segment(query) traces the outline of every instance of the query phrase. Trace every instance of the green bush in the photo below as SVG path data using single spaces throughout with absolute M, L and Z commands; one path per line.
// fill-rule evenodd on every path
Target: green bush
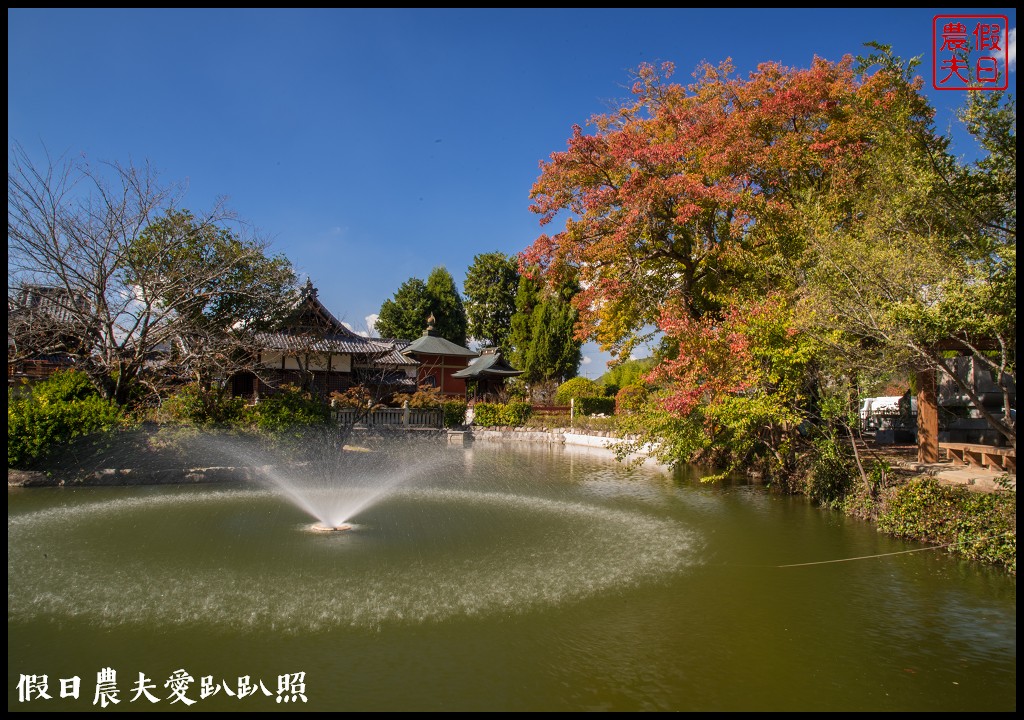
M 833 440 L 823 440 L 816 443 L 816 454 L 807 484 L 807 495 L 818 504 L 835 509 L 840 507 L 844 499 L 853 487 L 855 472 L 852 460 L 845 448 Z
M 587 416 L 599 414 L 610 415 L 614 414 L 616 405 L 615 398 L 611 397 L 581 397 L 575 399 L 575 414 L 582 416 Z
M 624 387 L 619 390 L 615 397 L 615 414 L 633 414 L 639 412 L 648 399 L 648 391 L 645 385 L 639 383 L 635 383 Z
M 463 400 L 447 400 L 442 403 L 442 407 L 444 416 L 444 427 L 449 428 L 460 427 L 465 424 L 465 418 L 467 407 L 467 403 Z
M 9 467 L 24 468 L 53 455 L 73 439 L 111 430 L 128 422 L 124 411 L 112 401 L 102 399 L 85 376 L 75 371 L 59 373 L 37 385 L 22 397 L 17 397 L 9 391 L 8 412 L 8 455 Z
M 878 529 L 898 537 L 940 544 L 950 544 L 949 551 L 971 559 L 1003 566 L 1015 574 L 1016 566 L 1016 493 L 982 493 L 960 488 L 942 486 L 933 478 L 924 478 L 890 489 L 885 496 L 884 505 L 877 518 Z
M 554 401 L 556 405 L 566 405 L 570 404 L 571 400 L 586 397 L 598 397 L 603 395 L 602 388 L 594 381 L 584 377 L 577 377 L 569 380 L 559 386 L 555 392 Z
M 275 394 L 262 397 L 256 404 L 245 408 L 244 419 L 256 429 L 273 432 L 285 431 L 297 427 L 329 424 L 331 420 L 330 408 L 326 403 L 306 392 L 292 386 L 284 386 Z
M 518 427 L 523 425 L 529 417 L 532 411 L 530 404 L 523 402 L 512 402 L 507 404 L 491 403 L 476 403 L 474 413 L 474 423 L 483 427 L 506 426 Z
M 234 398 L 215 388 L 205 389 L 194 383 L 180 389 L 165 401 L 161 407 L 167 419 L 178 423 L 205 427 L 235 425 L 242 422 L 246 403 L 244 398 Z
M 52 403 L 76 401 L 99 395 L 98 391 L 85 373 L 75 370 L 63 370 L 54 373 L 47 379 L 31 388 L 31 393 L 38 401 Z

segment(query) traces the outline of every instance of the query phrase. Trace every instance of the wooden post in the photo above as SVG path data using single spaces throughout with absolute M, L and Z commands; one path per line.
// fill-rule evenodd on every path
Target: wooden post
M 927 463 L 939 462 L 938 430 L 938 407 L 935 369 L 917 371 L 917 385 L 918 389 L 917 398 L 918 407 L 917 420 L 918 462 Z

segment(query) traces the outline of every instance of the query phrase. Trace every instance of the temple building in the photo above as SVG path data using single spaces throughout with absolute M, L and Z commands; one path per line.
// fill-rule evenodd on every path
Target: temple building
M 504 358 L 498 348 L 483 348 L 479 357 L 473 361 L 464 369 L 453 374 L 451 378 L 467 382 L 471 399 L 478 400 L 496 400 L 503 389 L 507 379 L 521 375 L 524 371 L 513 368 Z
M 467 348 L 456 344 L 440 336 L 434 329 L 435 318 L 432 314 L 427 320 L 428 325 L 422 336 L 413 341 L 401 353 L 418 362 L 417 386 L 422 387 L 436 388 L 442 395 L 462 398 L 466 397 L 467 386 L 465 378 L 455 376 L 458 372 L 466 369 L 471 359 L 478 357 L 477 353 Z

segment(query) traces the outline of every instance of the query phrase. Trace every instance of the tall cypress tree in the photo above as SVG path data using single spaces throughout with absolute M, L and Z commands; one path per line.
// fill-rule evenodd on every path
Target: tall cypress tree
M 520 281 L 516 302 L 517 311 L 512 320 L 508 343 L 511 347 L 510 358 L 513 365 L 524 372 L 522 378 L 529 383 L 552 381 L 562 382 L 577 375 L 581 357 L 581 342 L 575 339 L 574 332 L 577 314 L 570 301 L 574 288 L 571 284 L 546 293 L 538 282 L 523 275 Z

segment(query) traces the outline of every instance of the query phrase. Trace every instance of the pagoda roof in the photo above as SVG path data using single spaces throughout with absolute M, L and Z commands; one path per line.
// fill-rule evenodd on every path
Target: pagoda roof
M 506 378 L 521 375 L 524 371 L 515 369 L 504 359 L 498 350 L 485 350 L 481 356 L 464 369 L 454 373 L 451 377 L 463 379 L 475 379 L 483 377 L 497 377 Z
M 403 353 L 408 354 L 467 357 L 477 357 L 478 353 L 467 348 L 456 344 L 440 336 L 434 330 L 426 330 L 423 335 L 410 343 Z

